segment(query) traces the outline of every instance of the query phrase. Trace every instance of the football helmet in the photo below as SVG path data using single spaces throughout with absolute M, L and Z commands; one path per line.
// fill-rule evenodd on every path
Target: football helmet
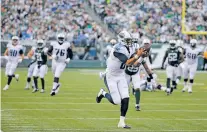
M 112 45 L 116 44 L 118 42 L 114 39 L 111 39 L 110 42 Z
M 17 45 L 19 42 L 19 37 L 17 36 L 13 36 L 12 39 L 12 45 Z
M 59 44 L 63 44 L 65 40 L 65 34 L 61 33 L 60 32 L 57 36 L 57 40 Z
M 131 46 L 132 44 L 132 38 L 130 33 L 124 30 L 120 32 L 117 37 L 118 37 L 118 42 L 122 44 L 127 46 Z
M 43 40 L 42 39 L 38 39 L 40 40 L 37 40 L 37 48 L 44 48 L 45 46 L 45 44 Z
M 190 46 L 193 48 L 195 48 L 197 44 L 197 40 L 195 39 L 191 39 L 190 42 Z
M 176 41 L 175 40 L 171 40 L 169 41 L 170 47 L 171 49 L 175 49 L 176 47 Z
M 138 38 L 139 38 L 138 34 L 132 34 L 132 40 L 133 44 L 138 44 Z
M 184 47 L 184 43 L 183 40 L 177 40 L 177 46 Z

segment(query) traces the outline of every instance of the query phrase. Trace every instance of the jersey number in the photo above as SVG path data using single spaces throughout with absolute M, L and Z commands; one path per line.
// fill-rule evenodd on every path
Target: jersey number
M 10 50 L 10 56 L 14 56 L 13 57 L 17 56 L 17 50 Z
M 196 59 L 196 54 L 189 53 L 187 54 L 188 58 L 192 59 Z
M 125 63 L 122 63 L 120 67 L 120 69 L 125 69 L 125 65 L 126 67 Z
M 65 50 L 63 49 L 55 49 L 56 51 L 56 55 L 63 56 L 65 55 Z
M 169 53 L 168 57 L 169 61 L 177 61 L 177 55 L 178 57 L 177 53 Z

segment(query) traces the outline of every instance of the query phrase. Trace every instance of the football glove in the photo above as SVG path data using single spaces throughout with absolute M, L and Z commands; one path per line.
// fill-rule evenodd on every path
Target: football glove
M 21 63 L 22 62 L 22 58 L 20 58 L 19 60 L 18 58 L 18 63 Z
M 58 58 L 59 57 L 53 54 L 51 57 L 53 57 L 51 58 L 57 60 Z
M 66 62 L 67 64 L 70 62 L 70 58 L 68 58 L 65 60 L 65 64 Z

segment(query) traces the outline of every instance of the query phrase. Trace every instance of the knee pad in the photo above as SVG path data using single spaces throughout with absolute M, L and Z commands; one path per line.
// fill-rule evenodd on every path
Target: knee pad
M 189 80 L 191 84 L 192 83 L 194 82 L 194 79 L 191 79 Z

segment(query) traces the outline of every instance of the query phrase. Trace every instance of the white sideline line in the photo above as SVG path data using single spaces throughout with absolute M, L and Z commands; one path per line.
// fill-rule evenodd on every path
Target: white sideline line
M 79 104 L 84 105 L 99 105 L 96 103 L 76 103 L 78 102 L 70 103 L 63 103 L 57 102 L 59 103 L 55 102 L 51 103 L 39 102 L 1 102 L 4 104 L 27 104 L 31 105 L 29 104 L 34 105 L 34 104 L 51 105 L 75 105 Z M 141 105 L 145 105 L 160 106 L 164 106 L 162 105 L 167 106 L 185 106 L 183 105 L 188 106 L 206 106 L 207 104 L 207 103 L 203 104 L 177 104 L 173 103 L 175 104 L 164 103 L 160 104 L 150 103 L 141 103 Z M 102 103 L 100 104 L 108 105 L 111 103 Z M 134 103 L 133 101 L 132 103 Z
M 48 120 L 118 120 L 121 118 L 15 118 L 17 119 L 12 118 L 10 119 L 4 118 L 1 120 L 32 120 L 30 119 L 39 120 L 43 120 L 41 119 Z M 176 119 L 171 119 L 167 118 L 169 119 L 155 118 L 129 118 L 131 117 L 125 119 L 130 120 L 151 120 L 164 121 L 162 120 L 166 121 L 170 121 L 174 120 L 181 121 L 192 121 L 190 120 L 195 121 L 207 121 L 207 119 L 206 118 L 202 119 L 203 118 L 199 119 L 192 119 L 188 118 L 186 119 L 182 119 L 176 118 L 178 119 L 174 118 Z
M 4 111 L 85 111 L 83 112 L 88 111 L 86 112 L 90 111 L 97 112 L 103 111 L 101 112 L 119 112 L 119 110 L 100 110 L 84 109 L 60 109 L 56 108 L 58 109 L 4 109 Z M 207 112 L 207 110 L 184 110 L 186 109 L 180 110 L 153 110 L 155 109 L 151 110 L 147 109 L 149 110 L 142 110 L 142 112 L 192 112 L 196 113 L 201 112 Z
M 54 131 L 52 132 L 65 131 L 70 132 L 79 131 L 84 132 L 82 131 L 91 132 L 119 132 L 126 131 L 128 131 L 120 128 L 114 129 L 104 129 L 102 130 L 98 129 L 100 130 L 88 129 L 79 129 L 63 128 L 61 129 L 27 129 L 27 132 L 31 131 L 32 132 L 41 131 L 39 132 L 46 131 Z M 128 130 L 129 131 L 132 132 L 206 132 L 207 130 L 134 130 L 133 131 L 133 126 L 132 129 Z M 22 130 L 14 130 L 17 132 L 22 132 Z

